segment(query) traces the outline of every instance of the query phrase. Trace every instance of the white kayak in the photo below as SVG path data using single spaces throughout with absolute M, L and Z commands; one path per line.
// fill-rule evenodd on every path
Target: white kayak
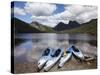
M 58 49 L 55 51 L 54 52 L 51 56 L 53 57 L 49 60 L 48 60 L 46 64 L 43 69 L 45 70 L 43 71 L 47 71 L 51 69 L 57 62 L 61 57 L 63 53 L 62 49 Z
M 39 70 L 43 68 L 43 67 L 46 63 L 51 57 L 51 56 L 53 49 L 51 48 L 47 48 L 43 53 L 41 58 L 39 59 L 38 64 L 38 68 Z
M 82 52 L 80 51 L 82 50 L 80 50 L 74 46 L 72 46 L 73 51 L 72 49 L 72 51 L 74 55 L 78 58 L 82 60 L 84 60 L 84 56 Z
M 64 51 L 63 55 L 60 60 L 59 63 L 58 68 L 59 68 L 63 67 L 66 62 L 71 58 L 72 54 L 72 48 L 71 47 L 69 48 L 68 49 Z

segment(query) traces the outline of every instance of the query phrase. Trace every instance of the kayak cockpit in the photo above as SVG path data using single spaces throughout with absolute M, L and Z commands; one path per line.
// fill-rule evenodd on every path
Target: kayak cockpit
M 57 49 L 54 53 L 54 54 L 50 56 L 55 57 L 59 56 L 60 52 L 61 54 L 61 49 Z

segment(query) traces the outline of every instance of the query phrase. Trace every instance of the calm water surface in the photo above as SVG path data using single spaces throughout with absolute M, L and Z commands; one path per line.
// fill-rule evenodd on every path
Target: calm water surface
M 37 61 L 41 56 L 43 51 L 48 47 L 54 48 L 55 49 L 60 48 L 65 49 L 71 46 L 72 45 L 74 45 L 80 49 L 84 54 L 93 55 L 97 55 L 97 46 L 94 44 L 97 42 L 97 38 L 98 37 L 87 34 L 62 34 L 48 33 L 50 34 L 44 33 L 42 33 L 38 34 L 19 34 L 15 36 L 16 41 L 17 39 L 24 40 L 22 39 L 26 40 L 22 42 L 16 46 L 15 45 L 14 52 L 15 63 L 20 62 L 33 62 L 35 58 Z

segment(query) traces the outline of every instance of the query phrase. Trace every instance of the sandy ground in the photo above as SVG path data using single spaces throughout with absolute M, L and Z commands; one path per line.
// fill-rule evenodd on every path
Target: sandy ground
M 37 72 L 38 68 L 36 64 L 37 64 L 36 60 L 33 60 L 36 62 L 28 62 L 20 63 L 16 63 L 14 66 L 14 73 L 18 73 L 16 74 L 21 73 L 30 73 Z

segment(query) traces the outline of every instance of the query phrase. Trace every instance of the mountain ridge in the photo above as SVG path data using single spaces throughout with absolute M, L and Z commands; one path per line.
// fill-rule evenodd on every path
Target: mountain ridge
M 64 33 L 86 33 L 90 34 L 97 35 L 97 19 L 94 19 L 86 23 L 80 24 L 82 25 L 76 28 L 73 28 L 69 30 L 64 30 L 59 32 Z
M 35 21 L 33 22 L 31 22 L 30 25 L 35 28 L 41 31 L 48 32 L 54 32 L 53 28 L 45 25 L 43 25 Z
M 70 21 L 68 22 L 70 23 L 66 24 L 62 22 L 61 22 L 54 27 L 55 32 L 56 31 L 60 31 L 68 29 L 70 29 L 80 26 L 80 25 L 78 22 L 74 21 Z
M 13 27 L 13 31 L 16 33 L 41 33 L 41 31 L 35 28 L 34 28 L 29 24 L 15 17 L 14 16 L 11 20 L 11 26 Z
M 11 19 L 11 26 L 14 32 L 17 33 L 84 33 L 97 34 L 97 19 L 94 19 L 86 23 L 80 24 L 74 21 L 70 21 L 69 24 L 65 24 L 62 22 L 61 22 L 54 27 L 56 27 L 58 25 L 57 29 L 55 29 L 51 27 L 43 25 L 37 22 L 35 22 L 27 23 L 15 17 Z M 60 26 L 63 25 L 62 27 Z

